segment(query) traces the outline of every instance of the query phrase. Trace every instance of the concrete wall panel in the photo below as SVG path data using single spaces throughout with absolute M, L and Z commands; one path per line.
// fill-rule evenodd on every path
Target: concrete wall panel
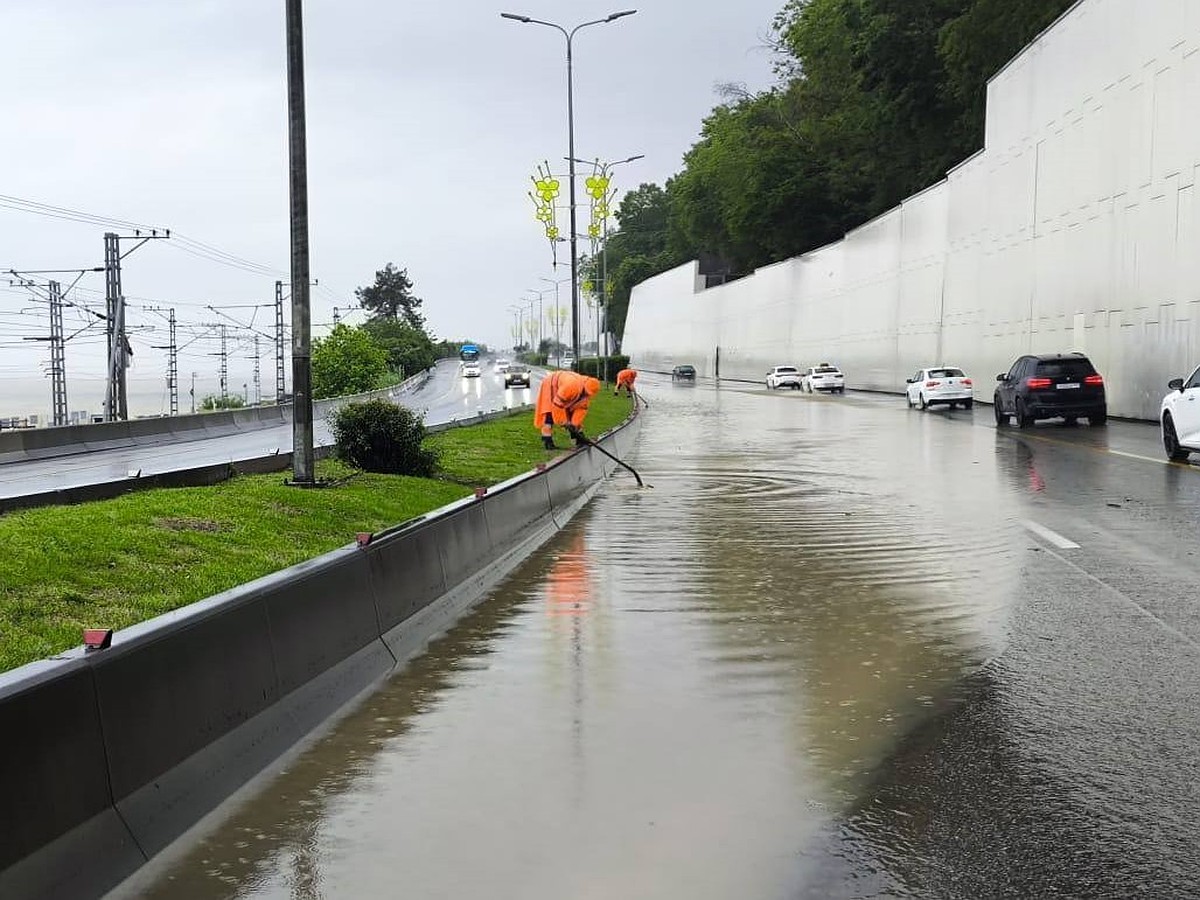
M 33 684 L 10 675 L 0 676 L 0 783 L 5 813 L 0 819 L 0 871 L 71 828 L 83 824 L 111 804 L 95 690 L 90 668 L 78 660 L 47 663 Z
M 280 695 L 271 650 L 272 642 L 266 605 L 253 596 L 234 603 L 218 603 L 220 615 L 197 614 L 180 623 L 155 621 L 127 630 L 94 664 L 99 706 L 105 734 L 113 796 L 119 801 L 277 701 Z
M 438 526 L 430 525 L 376 539 L 365 551 L 375 590 L 376 607 L 382 633 L 386 633 L 440 596 L 447 588 L 438 546 L 439 541 Z

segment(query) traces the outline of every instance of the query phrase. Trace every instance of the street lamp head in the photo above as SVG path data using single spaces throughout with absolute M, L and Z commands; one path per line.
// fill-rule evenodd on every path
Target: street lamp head
M 626 10 L 613 13 L 606 17 L 605 22 L 611 22 L 617 19 L 635 14 L 638 10 Z
M 619 162 L 623 163 L 627 163 L 645 158 L 645 154 L 637 154 L 639 155 L 632 156 Z
M 516 14 L 501 12 L 500 17 L 524 23 L 529 23 L 532 19 L 529 17 Z

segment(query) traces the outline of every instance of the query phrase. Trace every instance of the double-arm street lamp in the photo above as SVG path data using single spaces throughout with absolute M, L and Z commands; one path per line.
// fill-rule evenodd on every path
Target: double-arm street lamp
M 597 356 L 601 355 L 600 340 L 600 310 L 604 309 L 605 341 L 606 345 L 603 352 L 604 360 L 604 381 L 608 380 L 608 359 L 609 354 L 607 344 L 608 324 L 607 301 L 607 247 L 608 227 L 606 218 L 604 222 L 601 246 L 601 267 L 598 280 L 599 284 L 599 302 L 597 310 Z M 610 162 L 589 161 L 578 159 L 570 160 L 578 163 L 591 164 L 599 167 L 602 177 L 607 178 L 610 170 L 614 167 L 636 161 L 644 158 L 644 154 L 638 154 L 624 159 Z
M 575 359 L 580 358 L 580 346 L 578 255 L 576 228 L 576 182 L 573 113 L 573 38 L 578 31 L 589 26 L 610 23 L 618 19 L 634 14 L 637 10 L 627 10 L 612 13 L 605 18 L 582 23 L 569 30 L 558 24 L 512 13 L 500 13 L 501 17 L 524 24 L 534 24 L 553 28 L 562 33 L 566 40 L 568 111 L 568 142 L 571 267 L 572 297 L 572 343 Z

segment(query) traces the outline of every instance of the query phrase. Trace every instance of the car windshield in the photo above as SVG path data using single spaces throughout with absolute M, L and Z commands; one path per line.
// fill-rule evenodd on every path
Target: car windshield
M 835 374 L 839 371 L 836 367 L 822 366 L 814 369 L 814 374 Z
M 934 378 L 941 378 L 964 377 L 964 373 L 961 369 L 953 368 L 941 368 L 928 370 L 929 377 Z
M 799 371 L 794 367 L 788 366 L 781 366 L 775 368 L 776 374 L 794 374 Z
M 681 374 L 693 374 L 695 370 L 693 366 L 679 366 L 676 371 Z
M 508 371 L 512 374 L 519 374 L 526 373 L 530 370 L 528 367 L 522 364 L 511 364 Z
M 1036 371 L 1039 376 L 1050 377 L 1064 377 L 1083 378 L 1096 372 L 1088 359 L 1062 359 L 1064 360 L 1042 361 L 1038 362 Z

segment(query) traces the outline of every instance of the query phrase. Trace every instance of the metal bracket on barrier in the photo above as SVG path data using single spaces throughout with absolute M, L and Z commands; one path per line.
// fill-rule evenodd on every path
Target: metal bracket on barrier
M 485 487 L 476 487 L 474 493 L 475 498 L 478 500 L 482 500 L 486 496 L 488 489 Z
M 367 547 L 371 542 L 373 538 L 373 533 L 369 532 L 360 532 L 356 534 L 356 544 L 361 548 Z

